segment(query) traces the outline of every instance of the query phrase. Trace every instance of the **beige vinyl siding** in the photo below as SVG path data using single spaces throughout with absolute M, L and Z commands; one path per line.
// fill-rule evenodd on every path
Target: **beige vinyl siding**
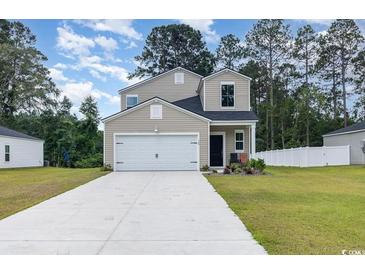
M 365 131 L 361 131 L 363 132 L 356 132 L 338 135 L 328 136 L 323 137 L 324 146 L 341 146 L 350 145 L 350 163 L 353 164 L 365 164 L 365 154 L 362 152 L 361 147 L 361 141 L 365 139 Z
M 230 153 L 235 153 L 235 136 L 234 131 L 237 130 L 244 130 L 244 153 L 247 153 L 249 156 L 249 143 L 250 133 L 249 126 L 211 126 L 210 128 L 210 132 L 225 132 L 226 146 L 225 150 L 226 152 L 226 163 L 228 166 L 230 159 Z
M 197 118 L 162 104 L 162 112 L 163 120 L 150 120 L 150 104 L 161 104 L 152 102 L 151 103 L 141 108 L 131 112 L 123 116 L 116 118 L 105 123 L 105 163 L 113 166 L 113 161 L 114 157 L 113 152 L 113 133 L 153 133 L 156 128 L 160 133 L 173 132 L 199 132 L 200 144 L 200 167 L 208 163 L 208 132 L 209 122 Z
M 183 99 L 197 95 L 197 91 L 201 77 L 199 76 L 184 70 L 174 70 L 154 79 L 129 90 L 125 91 L 121 93 L 121 110 L 126 109 L 126 95 L 138 95 L 138 99 L 139 103 L 143 102 L 147 100 L 156 96 L 171 102 Z M 184 73 L 184 84 L 175 85 L 175 81 L 174 74 L 180 72 Z
M 250 81 L 232 72 L 226 71 L 228 72 L 223 72 L 214 77 L 205 80 L 205 111 L 224 111 L 229 110 L 246 111 L 250 111 L 249 103 Z M 221 107 L 221 82 L 234 82 L 235 86 L 235 107 L 227 109 Z
M 201 104 L 204 111 L 204 94 L 205 82 L 203 81 L 202 87 L 200 89 L 199 93 Z

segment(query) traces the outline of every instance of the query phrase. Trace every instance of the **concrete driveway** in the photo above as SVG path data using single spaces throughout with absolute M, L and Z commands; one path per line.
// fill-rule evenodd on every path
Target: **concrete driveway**
M 236 215 L 230 210 L 225 202 L 199 172 L 127 172 L 123 173 L 112 173 L 18 213 L 0 221 L 0 254 L 266 254 L 265 250 L 255 241 Z

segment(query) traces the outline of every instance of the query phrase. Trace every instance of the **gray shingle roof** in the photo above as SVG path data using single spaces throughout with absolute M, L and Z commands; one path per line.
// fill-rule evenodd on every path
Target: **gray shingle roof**
M 199 96 L 191 97 L 173 102 L 171 103 L 180 107 L 202 116 L 211 120 L 221 121 L 236 120 L 258 120 L 256 114 L 252 111 L 204 111 Z
M 350 126 L 333 131 L 323 135 L 323 136 L 330 135 L 345 133 L 349 133 L 349 132 L 361 130 L 365 130 L 365 121 Z
M 41 139 L 25 134 L 8 128 L 1 126 L 0 127 L 0 135 L 3 136 L 15 137 L 20 138 L 36 140 L 41 140 Z

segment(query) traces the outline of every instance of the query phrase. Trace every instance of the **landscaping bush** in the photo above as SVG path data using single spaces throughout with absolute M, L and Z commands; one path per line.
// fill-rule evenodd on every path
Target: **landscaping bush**
M 101 153 L 97 153 L 81 160 L 75 162 L 74 166 L 77 168 L 88 168 L 101 167 L 103 164 L 103 156 Z
M 209 171 L 209 166 L 206 164 L 201 167 L 201 171 L 205 172 L 208 171 Z
M 224 169 L 223 174 L 231 174 L 231 170 L 227 165 Z
M 239 166 L 237 169 L 236 167 L 234 171 L 232 171 L 236 174 L 238 174 L 242 173 L 242 170 Z
M 256 162 L 256 169 L 260 171 L 261 172 L 263 172 L 266 167 L 266 165 L 263 159 L 257 159 Z
M 247 174 L 262 173 L 266 167 L 266 166 L 263 159 L 250 159 L 245 165 L 244 169 L 246 173 Z
M 234 172 L 236 172 L 234 171 L 238 168 L 241 169 L 241 164 L 239 163 L 231 163 L 230 166 L 231 171 Z
M 212 173 L 218 173 L 218 171 L 214 169 L 213 168 Z

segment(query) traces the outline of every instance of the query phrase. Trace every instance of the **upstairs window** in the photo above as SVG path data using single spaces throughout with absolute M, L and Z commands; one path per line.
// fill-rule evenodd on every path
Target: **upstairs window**
M 5 162 L 9 162 L 10 160 L 10 146 L 9 145 L 5 145 Z
M 244 151 L 244 131 L 242 130 L 235 130 L 235 152 L 239 153 Z
M 127 95 L 126 98 L 126 107 L 127 109 L 132 107 L 138 104 L 138 95 Z
M 234 100 L 235 98 L 235 87 L 233 82 L 222 82 L 221 85 L 221 107 L 233 108 L 235 104 Z
M 176 85 L 183 84 L 184 84 L 184 73 L 175 73 L 174 77 L 175 79 L 175 83 Z

